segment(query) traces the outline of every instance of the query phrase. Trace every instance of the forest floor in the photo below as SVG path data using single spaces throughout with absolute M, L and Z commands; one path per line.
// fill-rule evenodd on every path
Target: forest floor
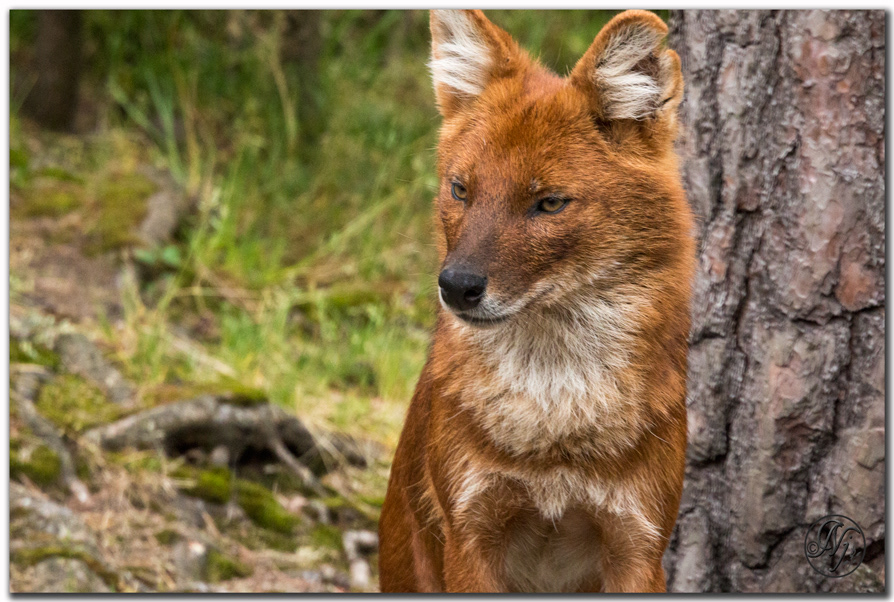
M 10 448 L 11 592 L 151 591 L 156 592 L 365 591 L 376 590 L 376 524 L 388 468 L 389 447 L 380 441 L 344 434 L 271 403 L 264 391 L 243 384 L 225 363 L 202 349 L 212 323 L 189 311 L 161 334 L 185 361 L 205 368 L 145 380 L 146 362 L 135 348 L 148 336 L 135 326 L 155 283 L 165 273 L 164 262 L 146 254 L 161 253 L 191 209 L 187 198 L 168 177 L 136 161 L 89 174 L 72 159 L 84 145 L 77 136 L 44 134 L 33 128 L 20 134 L 22 154 L 13 157 L 10 246 Z M 191 379 L 183 374 L 215 373 L 217 378 Z

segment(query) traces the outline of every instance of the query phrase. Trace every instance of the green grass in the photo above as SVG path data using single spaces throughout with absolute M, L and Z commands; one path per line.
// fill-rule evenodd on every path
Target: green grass
M 171 250 L 143 251 L 143 261 L 154 265 L 152 282 L 125 282 L 125 330 L 106 327 L 130 376 L 146 390 L 173 382 L 238 382 L 307 417 L 394 445 L 406 406 L 424 361 L 436 305 L 434 284 L 437 259 L 431 228 L 430 204 L 436 189 L 434 154 L 439 123 L 426 65 L 429 50 L 428 15 L 422 11 L 325 11 L 319 19 L 320 47 L 315 79 L 308 79 L 297 65 L 282 59 L 284 18 L 280 13 L 208 11 L 88 11 L 85 16 L 85 95 L 89 96 L 101 125 L 88 137 L 56 136 L 34 130 L 16 112 L 25 84 L 21 67 L 36 29 L 32 11 L 13 11 L 10 16 L 13 94 L 11 122 L 12 195 L 27 201 L 37 185 L 57 187 L 43 205 L 25 209 L 25 215 L 64 215 L 77 206 L 72 196 L 86 189 L 100 206 L 121 193 L 123 184 L 109 174 L 133 174 L 136 165 L 146 163 L 168 169 L 197 203 L 197 211 Z M 549 66 L 565 74 L 611 15 L 608 11 L 499 11 L 487 13 Z M 134 221 L 128 204 L 113 204 L 107 210 L 98 252 L 117 249 L 131 229 L 108 227 Z M 199 316 L 211 323 L 214 334 L 185 348 L 176 331 Z M 58 170 L 41 174 L 33 170 L 38 163 Z M 151 190 L 139 182 L 127 182 L 145 195 Z

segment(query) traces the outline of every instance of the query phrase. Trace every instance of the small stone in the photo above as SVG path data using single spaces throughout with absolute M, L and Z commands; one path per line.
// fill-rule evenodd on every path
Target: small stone
M 375 552 L 378 546 L 378 537 L 376 533 L 368 530 L 355 530 L 351 531 L 346 531 L 343 535 L 343 544 L 347 558 L 352 559 L 371 554 Z
M 212 466 L 219 467 L 225 467 L 229 466 L 230 460 L 230 451 L 228 447 L 224 445 L 217 445 L 212 451 L 209 457 L 209 461 Z
M 321 500 L 315 499 L 313 500 L 306 501 L 306 505 L 302 504 L 306 509 L 306 511 L 318 524 L 328 525 L 332 523 L 329 508 Z
M 177 543 L 174 547 L 172 556 L 174 567 L 179 577 L 178 581 L 196 581 L 201 580 L 205 572 L 207 564 L 208 551 L 207 546 L 199 542 L 192 540 L 185 540 Z
M 371 570 L 369 564 L 365 559 L 358 558 L 351 561 L 350 566 L 350 584 L 353 589 L 365 589 L 369 586 Z
M 202 449 L 198 448 L 194 448 L 187 450 L 184 456 L 189 463 L 196 465 L 201 465 L 205 464 L 207 457 L 205 453 Z

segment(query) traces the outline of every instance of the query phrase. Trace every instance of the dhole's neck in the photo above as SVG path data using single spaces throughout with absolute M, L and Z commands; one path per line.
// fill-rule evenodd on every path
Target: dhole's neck
M 463 405 L 472 410 L 476 418 L 498 445 L 512 452 L 527 453 L 578 445 L 575 441 L 581 439 L 600 448 L 600 453 L 609 453 L 629 447 L 637 440 L 644 409 L 639 392 L 636 355 L 640 316 L 645 308 L 645 301 L 632 297 L 607 300 L 587 291 L 580 291 L 563 300 L 562 306 L 530 312 L 496 328 L 480 329 L 465 325 L 452 316 L 444 317 L 450 324 L 453 358 L 463 357 L 458 378 L 451 385 Z

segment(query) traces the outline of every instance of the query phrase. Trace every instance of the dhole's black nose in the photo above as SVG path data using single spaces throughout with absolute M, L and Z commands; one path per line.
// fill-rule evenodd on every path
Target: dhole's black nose
M 440 274 L 438 281 L 441 291 L 441 295 L 445 303 L 452 308 L 461 311 L 469 310 L 478 306 L 484 295 L 487 284 L 487 278 L 476 274 L 451 268 L 445 268 Z

